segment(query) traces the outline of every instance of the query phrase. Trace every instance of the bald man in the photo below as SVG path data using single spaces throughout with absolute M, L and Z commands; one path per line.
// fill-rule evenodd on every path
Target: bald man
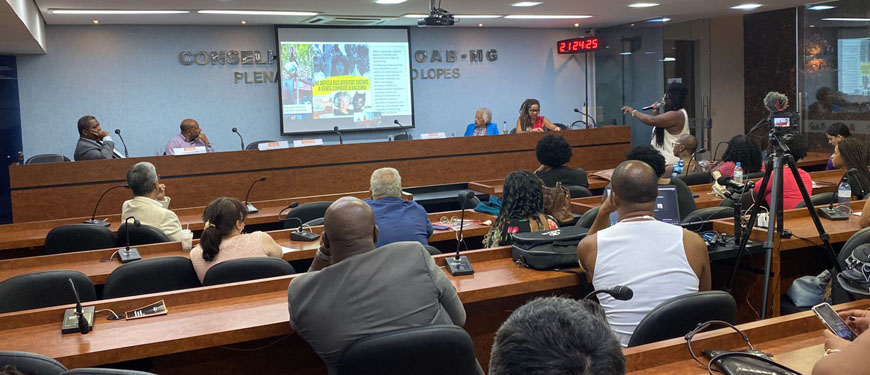
M 398 242 L 375 248 L 378 232 L 371 207 L 356 197 L 343 197 L 332 204 L 325 213 L 322 243 L 309 272 L 293 279 L 289 286 L 288 296 L 291 325 L 300 337 L 307 341 L 327 365 L 330 374 L 337 374 L 340 357 L 350 344 L 369 335 L 410 327 L 445 324 L 465 325 L 465 311 L 454 287 L 420 242 Z
M 200 147 L 205 147 L 207 152 L 215 152 L 211 144 L 205 133 L 201 130 L 197 121 L 193 119 L 184 119 L 180 125 L 181 133 L 168 141 L 166 145 L 164 155 L 174 155 L 177 148 Z
M 698 235 L 674 225 L 656 221 L 653 215 L 658 192 L 657 185 L 658 176 L 652 167 L 641 161 L 629 160 L 620 164 L 613 172 L 611 192 L 600 207 L 594 223 L 587 236 L 578 244 L 578 257 L 588 279 L 596 289 L 623 285 L 633 289 L 634 297 L 627 301 L 619 301 L 608 295 L 599 295 L 600 305 L 604 308 L 608 322 L 623 346 L 627 345 L 638 323 L 654 308 L 666 300 L 684 294 L 710 290 L 711 280 L 708 251 L 704 242 Z M 610 212 L 618 211 L 619 222 L 608 228 Z
M 702 171 L 695 158 L 695 154 L 697 150 L 698 144 L 697 138 L 690 134 L 686 134 L 681 136 L 674 142 L 674 156 L 683 162 L 683 166 L 681 171 L 674 170 L 674 165 L 669 165 L 667 168 L 667 172 L 673 177 L 680 175 L 686 175 L 692 172 Z

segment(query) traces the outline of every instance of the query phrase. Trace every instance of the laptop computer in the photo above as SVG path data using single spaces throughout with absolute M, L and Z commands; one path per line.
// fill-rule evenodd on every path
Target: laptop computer
M 654 213 L 656 220 L 675 225 L 680 225 L 680 217 L 676 189 L 675 185 L 658 185 L 658 195 L 656 199 Z M 615 210 L 609 216 L 610 225 L 615 225 L 618 221 L 618 214 Z M 611 186 L 607 186 L 604 192 L 605 196 L 609 195 Z

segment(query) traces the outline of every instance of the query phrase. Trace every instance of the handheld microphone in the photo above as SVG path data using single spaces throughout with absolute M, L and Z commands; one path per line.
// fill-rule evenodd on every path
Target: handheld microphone
M 660 105 L 652 105 L 648 106 L 641 108 L 642 111 L 647 111 L 655 109 L 660 107 Z
M 245 150 L 245 144 L 242 135 L 239 133 L 237 128 L 233 126 L 232 131 L 232 132 L 236 133 L 239 136 L 241 145 L 241 150 Z
M 588 300 L 592 297 L 598 294 L 603 293 L 607 294 L 618 300 L 625 301 L 629 300 L 633 298 L 633 291 L 629 287 L 618 285 L 608 289 L 598 289 L 594 290 L 585 296 L 584 299 Z
M 125 249 L 118 251 L 119 256 L 121 263 L 126 263 L 142 259 L 137 248 L 130 248 L 130 235 L 129 220 L 132 219 L 134 220 L 133 225 L 135 229 L 141 226 L 141 222 L 133 216 L 129 216 L 124 221 L 124 227 L 126 234 L 126 240 Z
M 754 181 L 748 181 L 744 184 L 740 184 L 734 181 L 729 177 L 723 176 L 716 179 L 717 184 L 718 184 L 734 190 L 738 190 L 742 191 L 754 187 Z
M 455 257 L 451 257 L 445 258 L 448 270 L 452 275 L 457 276 L 473 274 L 474 272 L 469 260 L 466 256 L 460 256 L 460 247 L 463 241 L 464 217 L 465 207 L 467 200 L 474 197 L 474 192 L 466 190 L 458 192 L 458 198 L 461 209 L 461 215 L 459 232 Z
M 398 120 L 399 119 L 394 119 L 394 121 L 393 123 L 398 126 L 404 131 L 406 138 L 406 140 L 410 140 L 411 138 L 406 127 L 403 126 Z
M 93 325 L 94 307 L 90 306 L 83 308 L 81 304 L 81 300 L 74 282 L 71 278 L 67 278 L 70 284 L 75 298 L 76 304 L 75 308 L 65 310 L 62 325 L 62 333 L 80 332 L 82 334 L 86 334 L 90 332 Z
M 104 197 L 108 192 L 117 188 L 130 188 L 125 184 L 123 185 L 119 185 L 113 186 L 104 191 L 98 200 L 94 208 L 91 219 L 85 221 L 84 224 L 90 224 L 101 225 L 106 227 L 110 226 L 110 222 L 103 220 L 99 220 L 95 219 L 96 213 L 100 203 Z
M 339 138 L 340 144 L 343 144 L 343 139 L 342 134 L 340 131 L 338 126 L 334 126 L 333 131 L 337 134 Z
M 128 150 L 125 142 L 122 136 L 121 137 L 121 133 L 120 129 L 116 129 L 115 132 L 116 136 L 117 134 L 120 140 L 121 140 L 122 144 L 124 147 L 124 155 L 125 157 L 129 157 Z
M 265 176 L 260 176 L 257 180 L 253 181 L 248 190 L 247 191 L 244 202 L 246 203 L 247 212 L 250 213 L 255 213 L 259 210 L 248 201 L 250 193 L 253 187 L 256 183 L 264 181 L 267 179 Z

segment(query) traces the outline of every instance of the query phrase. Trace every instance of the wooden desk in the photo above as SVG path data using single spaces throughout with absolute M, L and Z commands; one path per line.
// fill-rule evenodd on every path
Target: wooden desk
M 116 256 L 113 260 L 107 261 L 118 248 L 106 249 L 0 260 L 0 281 L 19 275 L 51 270 L 70 270 L 82 272 L 96 285 L 104 284 L 109 274 L 122 265 Z M 283 259 L 290 261 L 312 259 L 321 241 L 292 241 L 289 236 L 294 230 L 267 231 L 281 246 L 293 250 L 283 254 Z M 180 241 L 136 246 L 143 259 L 171 256 L 188 256 L 189 252 L 182 249 Z M 483 237 L 489 230 L 490 226 L 480 223 L 487 220 L 495 220 L 494 216 L 467 210 L 466 215 L 467 222 L 463 234 L 464 238 Z M 430 243 L 435 243 L 455 240 L 456 233 L 449 229 L 447 230 L 436 230 L 429 239 Z M 432 223 L 437 223 L 442 216 L 452 217 L 458 215 L 459 210 L 429 214 Z M 310 231 L 322 235 L 323 226 L 313 226 Z M 200 241 L 194 240 L 194 246 Z M 296 270 L 301 273 L 306 270 Z
M 98 314 L 94 330 L 86 335 L 60 333 L 59 324 L 66 306 L 0 314 L 0 339 L 4 350 L 17 350 L 37 353 L 55 358 L 69 368 L 92 366 L 155 356 L 153 371 L 162 375 L 190 373 L 206 371 L 230 372 L 284 373 L 291 367 L 294 373 L 324 373 L 323 366 L 308 346 L 292 333 L 287 306 L 287 285 L 294 275 L 267 279 L 171 292 L 86 303 L 100 309 L 109 308 L 117 312 L 128 311 L 162 299 L 168 306 L 168 315 L 129 321 L 106 321 L 104 313 Z M 516 266 L 510 257 L 510 246 L 466 252 L 475 269 L 476 274 L 451 278 L 467 311 L 466 328 L 473 338 L 478 358 L 485 369 L 488 363 L 494 332 L 511 311 L 533 296 L 541 294 L 569 294 L 578 296 L 584 282 L 574 274 L 551 271 L 537 271 Z M 219 346 L 277 337 L 291 334 L 289 338 L 262 350 L 242 353 L 215 348 Z M 434 257 L 443 267 L 445 255 Z
M 218 196 L 243 197 L 251 182 L 262 176 L 268 177 L 267 181 L 259 183 L 252 191 L 251 201 L 278 199 L 289 195 L 302 196 L 367 190 L 371 171 L 381 167 L 394 167 L 400 171 L 405 186 L 423 186 L 451 182 L 460 182 L 502 178 L 514 170 L 538 168 L 535 147 L 543 133 L 457 138 L 321 146 L 268 151 L 239 151 L 194 155 L 82 161 L 70 163 L 15 165 L 9 167 L 14 222 L 45 220 L 60 217 L 89 217 L 97 199 L 108 187 L 123 184 L 128 169 L 137 162 L 148 161 L 155 165 L 176 207 L 191 207 L 204 206 Z M 586 168 L 597 169 L 614 168 L 621 160 L 630 147 L 630 128 L 626 126 L 609 126 L 605 128 L 559 132 L 572 146 L 575 160 L 582 160 Z M 101 217 L 116 213 L 122 202 L 130 197 L 130 192 L 114 191 L 107 194 L 98 212 Z
M 818 152 L 808 152 L 806 156 L 795 164 L 799 167 L 806 170 L 823 170 L 827 167 L 827 163 L 832 153 Z
M 822 333 L 825 329 L 821 321 L 810 311 L 739 325 L 738 328 L 746 334 L 755 348 L 774 355 L 774 360 L 805 374 L 810 374 L 812 367 L 824 354 L 824 338 Z M 628 375 L 650 374 L 663 375 L 696 375 L 707 374 L 707 370 L 692 359 L 688 352 L 683 337 L 624 349 Z M 697 334 L 692 343 L 697 355 L 704 349 L 735 350 L 747 349 L 745 342 L 730 327 Z M 836 310 L 863 309 L 870 306 L 870 301 L 864 300 L 834 306 Z

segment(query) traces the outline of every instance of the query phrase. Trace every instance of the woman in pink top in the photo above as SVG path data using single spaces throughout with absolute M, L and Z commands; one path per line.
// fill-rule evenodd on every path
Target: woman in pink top
M 540 111 L 540 104 L 538 100 L 534 99 L 527 99 L 523 101 L 520 110 L 520 116 L 517 121 L 515 133 L 534 132 L 540 132 L 545 130 L 556 131 L 560 131 L 560 128 L 555 125 L 544 117 L 539 115 Z
M 281 248 L 270 235 L 259 231 L 247 234 L 242 234 L 247 211 L 245 206 L 234 198 L 221 197 L 211 202 L 206 208 L 203 214 L 205 226 L 200 239 L 200 244 L 193 248 L 190 253 L 190 258 L 198 277 L 202 282 L 208 270 L 213 266 L 221 262 L 234 259 L 250 257 L 282 257 L 283 253 Z

